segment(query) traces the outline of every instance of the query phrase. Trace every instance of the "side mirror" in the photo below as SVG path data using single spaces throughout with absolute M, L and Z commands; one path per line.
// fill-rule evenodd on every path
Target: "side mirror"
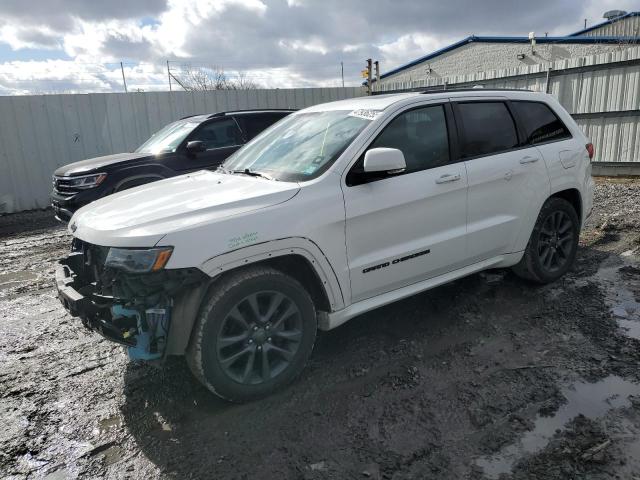
M 406 168 L 406 163 L 403 153 L 399 149 L 389 148 L 374 148 L 367 151 L 364 158 L 364 172 L 368 173 L 381 172 L 385 172 L 391 174 L 395 174 L 403 172 Z
M 203 141 L 199 141 L 195 140 L 197 141 L 189 141 L 186 146 L 187 151 L 190 153 L 197 153 L 206 151 L 206 146 L 204 142 Z

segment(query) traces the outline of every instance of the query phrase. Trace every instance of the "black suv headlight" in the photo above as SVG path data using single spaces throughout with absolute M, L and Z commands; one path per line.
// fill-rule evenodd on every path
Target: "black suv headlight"
M 97 174 L 87 175 L 69 178 L 65 180 L 66 186 L 81 189 L 87 189 L 96 187 L 102 183 L 106 179 L 107 175 L 106 173 L 101 173 Z

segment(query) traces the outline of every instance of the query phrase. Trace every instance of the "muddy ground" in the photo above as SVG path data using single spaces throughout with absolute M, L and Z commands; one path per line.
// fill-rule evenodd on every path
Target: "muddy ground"
M 309 366 L 293 386 L 269 398 L 245 405 L 225 405 L 194 381 L 181 358 L 170 361 L 164 371 L 129 362 L 122 349 L 89 332 L 61 308 L 52 282 L 53 262 L 68 250 L 70 237 L 51 218 L 50 211 L 0 217 L 0 478 L 64 478 L 351 479 L 508 479 L 640 479 L 640 221 L 640 181 L 599 181 L 594 214 L 582 236 L 578 259 L 572 272 L 559 282 L 543 287 L 526 284 L 507 271 L 494 271 L 470 277 L 367 314 L 321 336 Z

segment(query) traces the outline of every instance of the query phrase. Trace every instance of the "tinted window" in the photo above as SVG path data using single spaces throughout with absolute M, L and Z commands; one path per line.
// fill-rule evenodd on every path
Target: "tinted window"
M 571 137 L 570 133 L 566 127 L 549 107 L 543 103 L 536 102 L 516 101 L 511 104 L 513 108 L 520 120 L 525 131 L 526 139 L 527 143 L 534 144 L 555 141 Z
M 157 132 L 136 150 L 135 152 L 155 154 L 166 152 L 173 152 L 192 131 L 198 127 L 199 123 L 191 120 L 181 120 L 172 123 Z
M 391 121 L 369 148 L 385 147 L 398 149 L 403 152 L 407 166 L 406 171 L 408 173 L 444 165 L 449 159 L 449 150 L 446 120 L 443 106 L 439 105 L 416 109 L 403 113 Z
M 456 118 L 463 130 L 461 150 L 464 157 L 471 157 L 499 152 L 518 147 L 518 141 L 515 124 L 505 104 L 501 102 L 475 102 L 473 103 L 458 103 L 457 108 L 457 114 Z
M 286 113 L 265 113 L 261 114 L 244 115 L 237 117 L 238 121 L 240 122 L 243 129 L 247 135 L 248 139 L 252 139 L 264 130 L 285 116 L 286 116 Z
M 241 134 L 235 121 L 231 118 L 226 118 L 208 123 L 204 125 L 193 134 L 189 139 L 189 141 L 199 140 L 204 142 L 207 149 L 219 148 L 240 145 L 243 143 Z

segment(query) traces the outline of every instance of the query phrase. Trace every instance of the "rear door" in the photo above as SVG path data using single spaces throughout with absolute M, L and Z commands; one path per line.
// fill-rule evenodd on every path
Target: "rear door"
M 451 161 L 456 158 L 454 151 L 456 141 L 450 141 L 450 133 L 455 135 L 449 103 L 424 105 L 400 113 L 388 123 L 367 148 L 387 147 L 400 149 L 404 154 L 407 167 L 403 174 L 372 177 L 363 172 L 363 154 L 348 173 L 343 187 L 346 216 L 346 240 L 353 302 L 372 297 L 455 269 L 465 263 L 466 251 L 466 196 L 467 178 L 464 163 Z
M 468 254 L 471 261 L 475 262 L 514 251 L 520 230 L 531 228 L 541 206 L 551 190 L 544 160 L 536 147 L 528 144 L 519 131 L 508 101 L 504 99 L 478 100 L 461 100 L 453 103 L 456 120 L 459 129 L 461 155 L 465 162 L 468 178 Z
M 229 156 L 243 145 L 243 135 L 233 117 L 218 117 L 203 123 L 192 132 L 183 143 L 179 149 L 175 160 L 171 161 L 169 166 L 176 171 L 190 171 L 208 168 L 215 169 Z M 190 141 L 203 141 L 206 146 L 206 151 L 195 153 L 186 152 L 186 144 Z

